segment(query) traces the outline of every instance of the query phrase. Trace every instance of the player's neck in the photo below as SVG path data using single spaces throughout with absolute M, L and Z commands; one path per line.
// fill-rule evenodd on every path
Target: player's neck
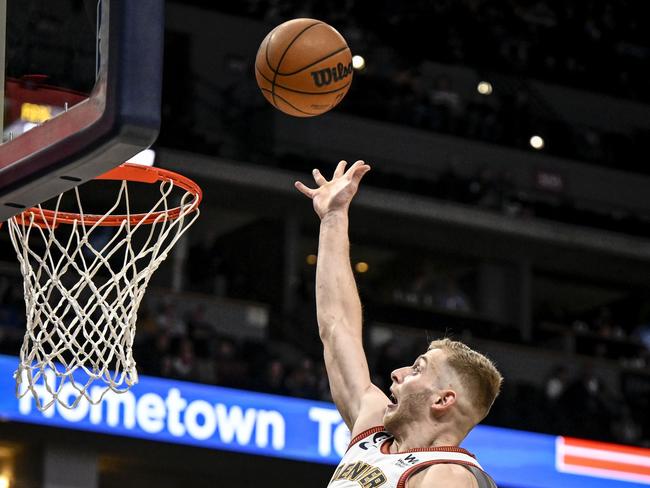
M 390 432 L 394 435 L 394 440 L 390 447 L 391 453 L 404 452 L 411 449 L 450 446 L 458 446 L 464 436 L 452 429 L 439 425 L 432 428 L 424 428 L 419 424 L 412 424 L 405 427 L 398 432 Z

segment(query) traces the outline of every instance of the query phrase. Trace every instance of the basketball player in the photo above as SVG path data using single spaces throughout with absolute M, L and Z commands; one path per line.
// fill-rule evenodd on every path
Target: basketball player
M 320 221 L 320 230 L 316 282 L 317 315 L 320 335 L 324 346 L 324 355 L 332 396 L 342 417 L 351 431 L 352 442 L 328 485 L 332 488 L 475 488 L 495 488 L 494 482 L 481 468 L 474 456 L 458 446 L 474 426 L 486 416 L 499 391 L 502 380 L 501 375 L 487 358 L 461 343 L 447 339 L 433 341 L 426 352 L 418 357 L 412 365 L 392 371 L 391 400 L 377 387 L 372 384 L 362 342 L 362 310 L 349 259 L 348 209 L 362 178 L 371 168 L 359 160 L 346 171 L 346 161 L 340 161 L 331 180 L 326 180 L 317 169 L 313 170 L 313 176 L 318 188 L 312 189 L 299 182 L 295 183 L 296 188 L 311 199 Z

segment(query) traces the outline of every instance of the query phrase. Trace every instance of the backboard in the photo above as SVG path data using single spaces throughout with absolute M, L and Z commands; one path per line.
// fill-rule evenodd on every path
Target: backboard
M 32 206 L 106 172 L 152 144 L 157 136 L 160 123 L 160 109 L 164 23 L 164 0 L 0 0 L 0 101 L 2 105 L 0 157 L 0 222 Z

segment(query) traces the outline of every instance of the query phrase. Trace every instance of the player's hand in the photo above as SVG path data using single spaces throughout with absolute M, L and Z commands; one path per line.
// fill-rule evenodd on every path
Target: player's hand
M 340 161 L 331 180 L 326 180 L 317 168 L 312 171 L 315 182 L 319 187 L 315 189 L 309 188 L 299 181 L 295 182 L 294 186 L 302 193 L 312 199 L 314 208 L 318 216 L 322 219 L 328 214 L 339 211 L 347 211 L 352 200 L 358 189 L 359 184 L 363 176 L 370 170 L 370 166 L 362 161 L 357 161 L 345 172 L 347 161 Z

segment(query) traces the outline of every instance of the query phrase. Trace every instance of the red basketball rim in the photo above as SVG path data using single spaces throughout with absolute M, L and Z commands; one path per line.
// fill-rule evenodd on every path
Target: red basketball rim
M 126 181 L 152 184 L 165 181 L 171 181 L 176 186 L 192 194 L 194 198 L 189 209 L 185 207 L 177 207 L 149 213 L 142 213 L 127 215 L 114 215 L 110 216 L 95 214 L 83 214 L 68 212 L 57 212 L 37 207 L 32 207 L 14 217 L 20 225 L 29 225 L 33 220 L 33 224 L 42 227 L 55 227 L 61 224 L 72 224 L 76 222 L 81 223 L 85 226 L 97 225 L 102 226 L 120 226 L 123 222 L 128 220 L 131 224 L 151 224 L 161 220 L 160 216 L 165 214 L 167 219 L 173 220 L 177 218 L 183 213 L 190 213 L 197 209 L 202 199 L 202 190 L 193 180 L 174 172 L 165 169 L 145 166 L 131 163 L 125 163 L 96 178 L 98 180 L 105 180 Z

